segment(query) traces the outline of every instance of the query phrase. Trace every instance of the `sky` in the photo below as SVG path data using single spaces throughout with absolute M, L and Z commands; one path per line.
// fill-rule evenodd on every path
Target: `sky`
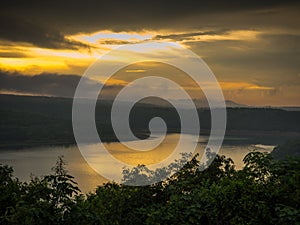
M 198 54 L 207 64 L 216 76 L 224 93 L 225 99 L 253 106 L 300 106 L 300 3 L 296 1 L 250 1 L 246 0 L 234 1 L 198 1 L 190 0 L 180 1 L 176 0 L 114 1 L 92 0 L 80 1 L 76 0 L 56 1 L 12 1 L 1 2 L 0 15 L 0 92 L 4 93 L 72 97 L 77 84 L 84 72 L 98 57 L 116 47 L 122 45 L 155 41 L 167 41 L 176 42 Z M 126 79 L 134 73 L 143 73 L 150 68 L 144 67 L 124 69 L 123 79 L 111 80 L 107 92 L 116 90 L 126 84 Z M 175 71 L 173 75 L 182 85 L 187 85 L 184 78 Z

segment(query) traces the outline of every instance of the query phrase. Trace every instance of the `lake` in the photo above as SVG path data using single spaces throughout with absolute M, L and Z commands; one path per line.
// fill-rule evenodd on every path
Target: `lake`
M 49 174 L 57 159 L 57 157 L 63 155 L 67 164 L 66 167 L 70 174 L 74 176 L 82 192 L 86 193 L 93 190 L 100 185 L 108 180 L 98 174 L 90 167 L 82 156 L 77 146 L 62 146 L 40 147 L 14 150 L 14 149 L 0 151 L 0 163 L 14 167 L 14 175 L 22 181 L 30 181 L 30 173 L 38 177 Z M 169 155 L 177 144 L 179 134 L 168 134 L 163 143 L 158 146 L 155 150 L 142 152 L 131 151 L 127 149 L 120 143 L 109 143 L 105 145 L 111 154 L 116 158 L 132 165 L 143 164 L 150 164 L 162 160 Z M 249 151 L 256 150 L 263 152 L 271 152 L 274 147 L 281 141 L 277 138 L 268 139 L 267 143 L 257 138 L 236 136 L 226 137 L 219 154 L 232 158 L 235 163 L 237 169 L 243 168 L 243 158 Z M 200 136 L 196 148 L 196 152 L 203 153 L 209 136 Z M 152 146 L 153 139 L 141 141 L 142 145 Z M 186 135 L 186 143 L 187 149 L 189 145 L 188 141 L 191 135 Z M 107 170 L 113 173 L 115 169 L 107 165 Z M 97 144 L 87 146 L 92 149 L 97 149 Z M 96 162 L 106 165 L 101 158 Z

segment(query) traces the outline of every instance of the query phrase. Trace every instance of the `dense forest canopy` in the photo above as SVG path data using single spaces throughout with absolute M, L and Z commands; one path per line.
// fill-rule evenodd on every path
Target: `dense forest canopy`
M 0 166 L 0 224 L 7 224 L 214 224 L 280 224 L 284 225 L 291 224 L 300 224 L 300 158 L 291 158 L 283 160 L 274 160 L 269 153 L 250 152 L 244 159 L 245 167 L 241 170 L 236 170 L 232 160 L 223 156 L 216 156 L 210 166 L 203 171 L 195 155 L 182 169 L 168 179 L 150 186 L 134 186 L 126 185 L 141 176 L 145 179 L 152 179 L 156 171 L 149 171 L 146 166 L 140 165 L 132 170 L 124 170 L 124 180 L 125 184 L 107 183 L 100 186 L 95 191 L 86 195 L 80 194 L 77 184 L 65 169 L 63 161 L 60 157 L 53 169 L 53 174 L 39 178 L 33 177 L 29 183 L 20 182 L 13 175 L 13 168 L 6 166 Z M 163 169 L 165 172 L 176 167 L 176 162 Z

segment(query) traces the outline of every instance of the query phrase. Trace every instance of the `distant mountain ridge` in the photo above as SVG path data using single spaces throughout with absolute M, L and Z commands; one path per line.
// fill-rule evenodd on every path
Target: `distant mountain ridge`
M 15 148 L 30 146 L 50 145 L 75 144 L 72 125 L 72 109 L 73 99 L 69 98 L 27 96 L 5 95 L 0 95 L 0 149 Z M 227 106 L 237 106 L 227 108 L 227 124 L 226 131 L 227 135 L 237 133 L 241 134 L 242 132 L 260 136 L 266 132 L 281 134 L 292 133 L 298 139 L 300 132 L 300 111 L 289 111 L 280 109 L 264 107 L 259 108 L 247 107 L 240 107 L 228 100 Z M 148 103 L 140 102 L 133 107 L 130 113 L 129 123 L 133 132 L 137 137 L 144 138 L 148 137 L 149 133 L 149 121 L 155 117 L 159 117 L 163 119 L 167 126 L 167 133 L 175 133 L 180 132 L 180 118 L 177 111 L 174 107 L 161 107 L 157 105 L 153 105 L 154 102 L 148 99 Z M 111 126 L 111 114 L 112 100 L 100 100 L 96 103 L 95 114 L 95 120 L 98 133 L 101 134 L 101 140 L 107 142 L 118 141 Z M 197 111 L 201 128 L 202 134 L 209 134 L 211 127 L 211 110 L 207 108 L 201 108 L 199 107 Z M 155 99 L 156 103 L 161 105 L 169 103 L 160 99 Z M 86 143 L 94 143 L 99 140 L 90 139 Z M 85 105 L 88 100 L 83 100 L 83 110 Z M 203 106 L 199 102 L 195 101 L 198 106 Z M 129 102 L 121 102 L 121 106 Z
M 166 107 L 170 107 L 170 103 L 165 100 L 162 101 L 161 99 L 157 98 L 148 98 L 141 101 L 141 103 L 145 104 L 152 105 L 165 108 Z M 196 108 L 209 108 L 209 105 L 206 99 L 193 99 L 193 100 L 195 104 Z M 225 103 L 226 107 L 231 108 L 242 108 L 249 107 L 248 105 L 240 104 L 230 100 L 225 100 Z M 178 99 L 178 100 L 174 100 L 176 103 L 177 104 L 183 108 L 191 108 L 186 99 Z

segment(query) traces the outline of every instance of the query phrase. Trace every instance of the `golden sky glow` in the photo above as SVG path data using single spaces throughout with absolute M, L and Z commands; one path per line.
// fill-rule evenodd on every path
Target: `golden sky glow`
M 269 105 L 300 105 L 300 4 L 296 1 L 225 1 L 199 1 L 191 0 L 166 2 L 153 0 L 149 2 L 133 1 L 105 1 L 99 0 L 90 2 L 73 0 L 62 4 L 60 0 L 44 1 L 42 5 L 30 0 L 23 4 L 15 4 L 5 0 L 0 6 L 0 76 L 1 92 L 27 93 L 48 95 L 63 94 L 58 91 L 70 88 L 69 94 L 63 96 L 72 97 L 71 92 L 86 69 L 99 57 L 117 46 L 136 43 L 143 43 L 151 41 L 175 42 L 191 50 L 204 60 L 216 76 L 224 92 L 225 98 L 243 104 L 264 106 Z M 131 77 L 140 73 L 148 68 L 131 68 L 132 71 L 123 71 L 125 76 Z M 110 80 L 110 85 L 123 85 L 126 79 L 120 79 Z M 182 78 L 181 83 L 186 88 L 195 89 Z M 26 85 L 20 86 L 24 81 Z M 44 87 L 39 89 L 34 86 Z M 54 92 L 53 87 L 58 87 Z
M 11 52 L 20 52 L 24 54 L 15 58 L 13 54 L 11 57 L 0 57 L 0 65 L 2 70 L 16 71 L 20 71 L 26 74 L 30 75 L 47 72 L 74 74 L 82 74 L 89 64 L 90 64 L 98 57 L 106 51 L 110 49 L 106 48 L 98 48 L 92 51 L 88 49 L 72 50 L 63 50 L 40 48 L 32 46 L 24 46 L 21 45 L 17 46 L 0 46 L 0 55 L 3 49 L 7 49 L 4 51 Z
M 15 53 L 16 57 L 12 54 L 11 57 L 0 57 L 0 65 L 2 70 L 16 71 L 20 71 L 27 74 L 34 74 L 46 72 L 51 72 L 73 74 L 71 73 L 82 74 L 87 67 L 101 55 L 115 47 L 119 46 L 120 41 L 125 41 L 129 43 L 143 42 L 149 40 L 159 34 L 157 32 L 127 33 L 124 32 L 120 33 L 114 33 L 110 31 L 100 31 L 89 34 L 80 34 L 67 36 L 67 39 L 77 41 L 81 41 L 91 46 L 91 48 L 84 48 L 73 50 L 65 50 L 41 48 L 32 46 L 16 45 L 9 46 L 0 44 L 0 53 L 5 54 L 5 53 Z M 192 36 L 189 41 L 195 42 L 200 41 L 232 40 L 241 40 L 246 38 L 248 40 L 256 40 L 256 35 L 260 33 L 256 31 L 245 31 L 236 31 L 221 35 L 212 35 Z M 187 40 L 179 40 L 178 42 L 184 45 Z M 180 35 L 184 33 L 176 33 L 176 35 Z M 165 41 L 173 41 L 167 38 Z M 166 33 L 160 33 L 162 35 L 166 35 Z M 101 44 L 106 42 L 110 44 Z M 17 54 L 19 53 L 23 54 L 20 56 Z
M 251 54 L 259 50 L 259 46 L 268 45 L 262 37 L 276 33 L 274 30 L 237 30 L 221 32 L 218 34 L 210 33 L 206 31 L 201 32 L 191 31 L 186 33 L 182 32 L 177 33 L 166 30 L 154 31 L 128 32 L 116 32 L 105 30 L 92 33 L 83 33 L 66 36 L 66 40 L 83 43 L 86 45 L 76 49 L 58 49 L 44 48 L 22 43 L 12 43 L 0 42 L 0 69 L 6 71 L 23 73 L 25 75 L 32 75 L 44 73 L 73 74 L 82 75 L 87 67 L 101 55 L 122 44 L 147 42 L 152 40 L 167 41 L 175 41 L 186 47 L 196 51 L 207 63 L 214 72 L 220 83 L 226 99 L 237 101 L 244 104 L 259 105 L 266 105 L 270 104 L 279 105 L 299 105 L 298 94 L 289 92 L 288 90 L 294 90 L 300 87 L 300 86 L 290 87 L 284 85 L 279 88 L 273 85 L 273 81 L 260 83 L 255 70 L 248 70 L 239 66 L 239 60 L 237 57 L 236 68 L 225 63 L 231 58 L 230 51 L 236 52 L 239 54 Z M 129 78 L 131 74 L 145 73 L 148 69 L 143 67 L 139 68 L 127 69 L 125 72 Z M 126 79 L 110 79 L 109 85 L 122 85 L 126 84 Z M 216 49 L 220 43 L 230 43 L 226 47 L 228 54 L 228 59 L 222 48 Z M 260 73 L 263 76 L 270 77 L 272 70 L 268 71 L 263 68 Z M 183 78 L 181 82 L 184 87 L 189 86 Z M 226 56 L 219 60 L 215 58 L 223 54 Z M 201 47 L 194 47 L 195 44 L 201 43 Z M 193 85 L 190 85 L 190 90 L 194 89 Z M 267 51 L 274 51 L 268 48 Z M 235 63 L 230 61 L 229 64 Z
M 143 33 L 115 33 L 107 31 L 101 31 L 91 34 L 80 34 L 68 36 L 66 37 L 71 40 L 82 41 L 92 47 L 73 50 L 62 50 L 41 48 L 32 46 L 17 45 L 9 46 L 0 44 L 0 53 L 23 53 L 23 57 L 13 57 L 13 55 L 10 57 L 0 57 L 1 63 L 1 69 L 8 70 L 15 70 L 24 72 L 27 74 L 33 74 L 45 72 L 45 71 L 63 73 L 82 73 L 82 69 L 76 70 L 71 67 L 80 68 L 85 68 L 98 57 L 115 47 L 120 45 L 118 41 L 125 41 L 129 43 L 141 42 L 149 40 L 159 33 L 155 32 Z M 257 35 L 262 32 L 254 31 L 245 31 L 236 31 L 221 35 L 203 35 L 200 37 L 196 36 L 192 36 L 190 41 L 205 41 L 228 40 L 255 40 Z M 186 39 L 177 42 L 184 44 L 187 40 Z M 110 41 L 110 44 L 101 44 L 101 42 Z M 183 33 L 176 33 L 176 35 L 180 35 Z M 166 41 L 171 41 L 171 39 L 166 39 Z M 159 35 L 167 35 L 163 33 Z

